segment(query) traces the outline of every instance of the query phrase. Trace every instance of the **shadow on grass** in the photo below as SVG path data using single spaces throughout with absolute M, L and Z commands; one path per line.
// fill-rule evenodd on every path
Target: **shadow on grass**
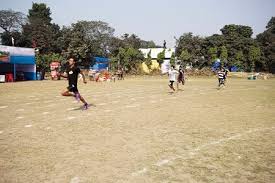
M 83 109 L 83 105 L 78 108 L 74 108 L 73 111 L 81 110 L 85 110 Z M 96 105 L 94 104 L 88 104 L 88 109 L 91 107 L 96 107 Z

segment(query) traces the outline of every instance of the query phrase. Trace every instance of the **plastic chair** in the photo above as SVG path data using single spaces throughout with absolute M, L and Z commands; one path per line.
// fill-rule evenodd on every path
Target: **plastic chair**
M 14 82 L 13 75 L 12 73 L 9 73 L 5 75 L 6 81 L 7 82 Z

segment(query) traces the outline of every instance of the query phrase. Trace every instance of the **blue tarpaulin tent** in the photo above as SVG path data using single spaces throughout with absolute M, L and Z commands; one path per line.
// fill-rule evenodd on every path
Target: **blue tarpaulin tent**
M 218 70 L 221 66 L 221 64 L 220 59 L 217 59 L 212 66 L 212 71 L 214 71 Z
M 0 74 L 2 75 L 9 74 L 13 74 L 14 81 L 15 80 L 20 80 L 17 77 L 19 73 L 23 75 L 25 81 L 26 80 L 35 80 L 36 78 L 36 69 L 35 56 L 35 52 L 33 48 L 26 48 L 16 47 L 6 46 L 0 45 L 0 56 L 1 54 L 0 61 Z
M 238 67 L 236 66 L 232 66 L 230 69 L 231 72 L 237 72 L 238 71 Z
M 102 57 L 94 57 L 92 60 L 90 69 L 98 71 L 102 70 L 106 70 L 108 68 L 109 60 L 108 58 Z

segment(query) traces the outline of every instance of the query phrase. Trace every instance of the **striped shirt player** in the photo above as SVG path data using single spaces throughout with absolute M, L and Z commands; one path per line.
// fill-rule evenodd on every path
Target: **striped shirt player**
M 225 73 L 223 69 L 219 70 L 221 71 L 218 71 L 218 76 L 219 86 L 218 84 L 219 88 L 221 85 L 225 85 L 224 84 Z

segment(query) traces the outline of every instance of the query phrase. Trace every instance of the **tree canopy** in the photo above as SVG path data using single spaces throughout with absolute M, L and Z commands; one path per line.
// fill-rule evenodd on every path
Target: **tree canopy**
M 33 3 L 27 15 L 11 10 L 0 10 L 0 17 L 1 43 L 4 45 L 12 45 L 12 40 L 14 40 L 14 45 L 22 47 L 32 47 L 37 49 L 41 60 L 47 60 L 41 58 L 51 58 L 52 55 L 57 54 L 64 59 L 68 56 L 75 56 L 81 64 L 88 65 L 91 57 L 100 56 L 112 58 L 112 62 L 118 67 L 119 65 L 131 70 L 137 70 L 136 64 L 144 60 L 149 64 L 148 58 L 145 60 L 143 55 L 137 50 L 141 48 L 161 48 L 150 40 L 143 40 L 137 35 L 133 33 L 125 33 L 121 36 L 114 36 L 115 29 L 105 22 L 92 20 L 80 20 L 68 26 L 59 27 L 59 25 L 52 22 L 51 9 L 44 3 Z M 220 29 L 221 34 L 215 34 L 205 37 L 201 37 L 193 34 L 192 32 L 184 33 L 176 40 L 176 52 L 173 56 L 172 61 L 179 58 L 183 63 L 190 63 L 195 67 L 201 68 L 201 66 L 211 66 L 214 60 L 218 58 L 222 61 L 223 65 L 230 66 L 237 66 L 240 70 L 249 71 L 264 71 L 275 72 L 275 17 L 271 17 L 270 21 L 266 24 L 266 30 L 252 39 L 253 29 L 246 25 L 227 24 Z M 164 51 L 158 55 L 158 62 L 162 63 L 164 56 Z

